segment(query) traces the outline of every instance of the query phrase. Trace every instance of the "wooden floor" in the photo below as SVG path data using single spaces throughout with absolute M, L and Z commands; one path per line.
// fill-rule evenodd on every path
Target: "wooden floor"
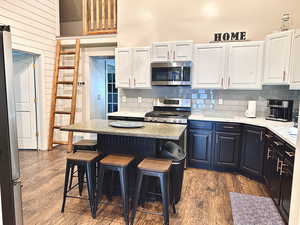
M 61 215 L 60 210 L 61 206 L 65 167 L 65 159 L 66 153 L 61 150 L 57 150 L 50 152 L 20 151 L 21 172 L 23 183 L 23 208 L 25 225 L 95 225 L 116 225 L 123 224 L 123 220 L 121 210 L 118 206 L 103 206 L 98 211 L 97 218 L 92 220 L 87 201 L 75 199 L 68 199 L 66 205 L 65 213 Z M 268 196 L 268 195 L 263 185 L 240 175 L 196 169 L 186 169 L 184 177 L 184 181 L 181 200 L 177 205 L 177 215 L 171 214 L 170 223 L 172 225 L 233 225 L 229 196 L 229 192 L 236 192 L 261 196 Z M 137 225 L 153 225 L 162 224 L 162 217 L 159 216 L 137 213 L 136 222 Z M 146 205 L 153 210 L 160 210 L 160 204 L 156 203 Z

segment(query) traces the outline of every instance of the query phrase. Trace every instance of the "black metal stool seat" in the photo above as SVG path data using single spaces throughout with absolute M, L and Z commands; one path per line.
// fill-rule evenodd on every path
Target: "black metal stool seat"
M 138 174 L 136 191 L 131 217 L 131 225 L 133 225 L 136 213 L 138 206 L 141 190 L 144 176 L 148 176 L 155 177 L 159 178 L 160 182 L 161 190 L 163 205 L 163 214 L 154 213 L 150 213 L 153 214 L 164 215 L 164 224 L 167 225 L 169 224 L 169 218 L 170 186 L 170 170 L 172 165 L 172 161 L 163 159 L 152 159 L 148 158 L 143 160 L 138 166 Z M 175 202 L 173 198 L 172 200 L 173 213 L 176 213 L 175 206 Z M 142 211 L 146 213 L 148 212 Z
M 92 215 L 94 211 L 94 204 L 95 198 L 94 191 L 96 179 L 96 165 L 100 160 L 102 157 L 101 153 L 95 152 L 86 151 L 84 152 L 78 152 L 70 154 L 67 157 L 66 167 L 65 180 L 64 189 L 63 202 L 61 211 L 63 214 L 65 208 L 66 198 L 81 198 L 79 197 L 66 195 L 77 186 L 79 186 L 83 185 L 83 180 L 84 176 L 82 173 L 82 170 L 86 172 L 87 183 L 88 189 L 88 198 L 90 205 Z M 79 170 L 81 174 L 78 177 L 78 183 L 73 186 L 69 186 L 69 179 L 71 183 L 71 181 L 73 176 L 72 171 L 75 165 L 78 166 L 78 170 Z
M 134 157 L 133 156 L 125 155 L 108 155 L 107 157 L 103 158 L 100 162 L 98 169 L 98 174 L 97 191 L 96 195 L 94 217 L 96 217 L 96 213 L 102 194 L 103 181 L 104 177 L 104 173 L 107 169 L 108 170 L 119 172 L 122 196 L 123 206 L 123 210 L 124 218 L 126 225 L 129 225 L 129 196 L 128 198 L 129 193 L 128 189 L 127 172 L 128 174 L 127 169 L 130 164 L 134 159 Z

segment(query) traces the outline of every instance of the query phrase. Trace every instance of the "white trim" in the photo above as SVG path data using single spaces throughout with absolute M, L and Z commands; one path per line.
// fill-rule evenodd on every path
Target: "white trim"
M 43 51 L 33 48 L 31 48 L 14 44 L 13 44 L 11 49 L 26 52 L 36 55 L 35 68 L 36 90 L 36 97 L 37 101 L 36 105 L 37 109 L 37 131 L 39 132 L 38 141 L 38 149 L 42 150 L 46 150 L 47 148 L 47 132 L 46 130 L 47 126 L 45 123 L 45 115 L 46 109 L 45 102 L 45 96 L 46 96 L 44 92 L 45 90 L 45 71 L 44 66 L 45 58 L 44 60 L 45 55 Z
M 57 37 L 57 40 L 61 40 L 61 44 L 64 46 L 67 46 L 74 45 L 76 39 L 80 39 L 81 46 L 85 45 L 96 46 L 100 47 L 104 45 L 106 46 L 108 45 L 113 46 L 117 46 L 117 36 L 115 35 L 92 35 L 90 36 L 82 36 L 64 37 Z

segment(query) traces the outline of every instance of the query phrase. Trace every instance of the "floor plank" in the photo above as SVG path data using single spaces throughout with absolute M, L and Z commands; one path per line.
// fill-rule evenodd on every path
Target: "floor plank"
M 21 174 L 23 185 L 23 203 L 24 219 L 25 225 L 119 225 L 123 224 L 122 211 L 118 206 L 110 206 L 112 205 L 101 206 L 97 213 L 97 219 L 91 218 L 88 202 L 84 200 L 68 199 L 66 204 L 65 213 L 61 215 L 60 210 L 61 206 L 65 167 L 65 160 L 66 154 L 63 147 L 50 152 L 20 151 Z M 177 205 L 177 214 L 173 215 L 171 212 L 170 225 L 233 225 L 231 207 L 230 205 L 229 192 L 236 192 L 261 196 L 269 196 L 262 184 L 237 174 L 225 173 L 220 172 L 196 169 L 187 169 L 185 172 L 181 200 Z M 136 218 L 136 225 L 152 225 L 163 224 L 163 219 L 159 216 L 144 214 L 138 212 Z M 146 204 L 146 207 L 154 211 L 161 210 L 160 203 Z M 118 201 L 121 199 L 115 198 L 114 201 Z M 85 195 L 87 195 L 85 188 Z

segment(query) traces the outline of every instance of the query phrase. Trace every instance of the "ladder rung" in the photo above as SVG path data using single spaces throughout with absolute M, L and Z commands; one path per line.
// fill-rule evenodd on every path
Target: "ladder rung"
M 75 66 L 59 66 L 58 69 L 75 69 Z
M 76 53 L 76 52 L 71 50 L 69 51 L 62 51 L 61 50 L 60 55 L 75 55 Z
M 72 97 L 70 96 L 56 96 L 56 99 L 72 99 Z
M 65 141 L 53 141 L 53 144 L 63 145 L 67 145 L 69 143 Z
M 56 129 L 60 129 L 62 127 L 58 126 L 55 126 L 52 128 Z
M 73 81 L 58 81 L 57 84 L 64 84 L 69 85 L 73 85 Z
M 63 111 L 55 111 L 55 114 L 71 114 L 71 112 Z

